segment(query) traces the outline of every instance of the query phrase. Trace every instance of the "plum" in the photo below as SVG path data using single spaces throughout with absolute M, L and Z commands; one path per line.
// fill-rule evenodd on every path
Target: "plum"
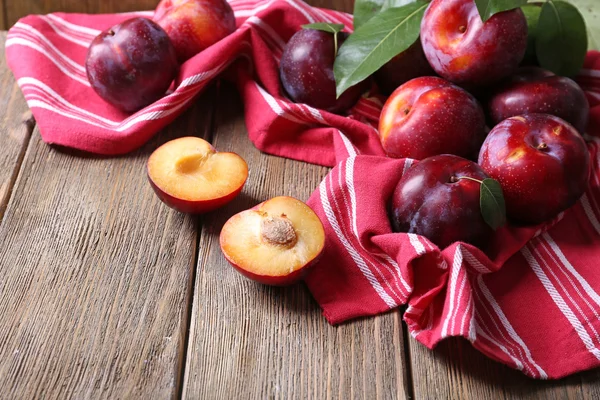
M 165 31 L 154 22 L 145 18 L 140 17 L 130 19 L 107 30 L 98 35 L 92 42 L 89 48 L 85 64 L 88 78 L 92 87 L 102 99 L 123 111 L 130 113 L 138 110 L 154 102 L 163 96 L 176 76 L 179 68 L 174 47 Z
M 307 104 L 313 107 L 336 113 L 340 113 L 352 107 L 368 87 L 368 82 L 364 81 L 348 89 L 336 100 L 336 85 L 333 70 L 333 65 L 336 57 L 334 39 L 334 34 L 314 29 L 302 29 L 294 34 L 285 47 L 280 63 L 280 76 L 283 87 L 288 95 L 294 102 Z M 340 47 L 349 34 L 341 32 L 338 36 L 338 45 Z
M 587 187 L 590 169 L 590 156 L 584 140 L 572 126 L 558 117 L 546 114 L 529 114 L 509 118 L 494 127 L 483 144 L 479 157 L 479 163 L 487 174 L 500 182 L 505 196 L 507 216 L 514 221 L 530 224 L 535 224 L 547 221 L 574 204 L 581 196 Z
M 444 154 L 427 158 L 414 165 L 405 173 L 395 189 L 392 199 L 392 224 L 395 231 L 419 234 L 426 237 L 442 249 L 457 241 L 463 241 L 480 247 L 485 245 L 492 235 L 493 231 L 483 218 L 480 207 L 480 182 L 489 177 L 476 163 L 457 156 Z
M 396 158 L 410 157 L 416 159 L 421 159 L 439 154 L 453 154 L 465 157 L 476 157 L 479 147 L 485 138 L 485 118 L 482 108 L 474 97 L 463 89 L 441 78 L 435 77 L 420 77 L 411 80 L 399 87 L 387 100 L 382 111 L 379 124 L 379 133 L 382 146 L 388 156 Z
M 421 39 L 424 52 L 433 69 L 442 77 L 462 86 L 471 88 L 492 83 L 514 72 L 523 58 L 527 47 L 527 22 L 523 12 L 519 8 L 494 14 L 484 24 L 473 0 L 433 0 L 426 10 L 421 26 Z
M 488 104 L 488 114 L 492 123 L 497 124 L 509 117 L 532 113 L 545 113 L 557 116 L 572 124 L 581 134 L 585 133 L 588 121 L 590 107 L 583 90 L 570 78 L 558 76 L 551 72 L 538 67 L 521 67 L 514 75 L 501 82 L 494 90 Z
M 154 19 L 168 34 L 175 48 L 180 63 L 184 62 L 208 47 L 235 31 L 236 25 L 235 17 L 231 6 L 224 0 L 162 0 L 156 8 Z

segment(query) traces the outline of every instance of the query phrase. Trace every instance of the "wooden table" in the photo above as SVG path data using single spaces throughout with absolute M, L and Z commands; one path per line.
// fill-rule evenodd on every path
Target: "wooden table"
M 219 250 L 218 235 L 224 222 L 235 213 L 276 195 L 292 195 L 305 201 L 327 172 L 326 168 L 261 154 L 247 139 L 240 98 L 232 87 L 224 83 L 212 85 L 185 114 L 136 153 L 116 158 L 95 157 L 43 144 L 30 112 L 3 58 L 0 67 L 0 398 L 123 398 L 256 399 L 273 398 L 408 399 L 551 399 L 600 398 L 600 371 L 585 372 L 557 382 L 534 381 L 477 353 L 465 340 L 448 340 L 431 352 L 408 336 L 399 311 L 334 327 L 328 325 L 304 285 L 276 289 L 249 282 L 230 267 Z M 235 151 L 247 160 L 251 174 L 242 194 L 225 208 L 201 217 L 184 215 L 167 208 L 156 198 L 146 179 L 145 166 L 149 154 L 162 143 L 185 134 L 207 138 L 219 149 Z M 350 11 L 351 0 L 320 0 L 311 3 Z

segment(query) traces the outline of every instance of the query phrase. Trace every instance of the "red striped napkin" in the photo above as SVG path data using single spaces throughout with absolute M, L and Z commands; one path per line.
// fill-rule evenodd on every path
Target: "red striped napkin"
M 556 378 L 600 365 L 600 274 L 595 272 L 600 254 L 600 139 L 587 136 L 594 167 L 589 189 L 578 204 L 548 225 L 531 228 L 504 228 L 496 237 L 491 250 L 486 254 L 469 245 L 457 243 L 442 251 L 421 236 L 391 233 L 385 206 L 399 178 L 415 161 L 386 159 L 383 155 L 376 130 L 382 99 L 376 95 L 363 97 L 346 117 L 290 102 L 282 94 L 276 68 L 285 43 L 302 24 L 324 20 L 352 27 L 351 15 L 312 7 L 299 0 L 231 0 L 239 30 L 182 65 L 175 90 L 165 98 L 132 115 L 123 114 L 100 100 L 89 86 L 83 65 L 88 45 L 98 32 L 133 16 L 152 16 L 148 13 L 108 15 L 57 14 L 24 17 L 10 30 L 6 44 L 7 61 L 33 112 L 44 141 L 100 154 L 115 155 L 133 151 L 179 115 L 210 80 L 230 66 L 244 100 L 247 126 L 251 140 L 263 152 L 334 167 L 308 202 L 322 218 L 327 234 L 327 248 L 322 260 L 306 280 L 329 322 L 336 324 L 353 318 L 378 314 L 409 303 L 404 317 L 412 336 L 430 348 L 447 336 L 464 336 L 486 355 L 537 378 Z M 586 89 L 592 108 L 590 132 L 600 133 L 600 53 L 590 54 L 578 82 Z

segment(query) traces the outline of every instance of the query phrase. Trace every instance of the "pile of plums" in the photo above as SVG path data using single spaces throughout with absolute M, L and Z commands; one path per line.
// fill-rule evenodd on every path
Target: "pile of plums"
M 481 181 L 491 177 L 500 183 L 504 195 L 508 219 L 514 223 L 530 225 L 548 221 L 574 204 L 586 190 L 590 171 L 590 158 L 583 136 L 588 122 L 589 106 L 583 91 L 574 81 L 534 66 L 522 66 L 528 39 L 526 18 L 520 8 L 495 14 L 483 23 L 473 0 L 432 0 L 421 22 L 420 40 L 386 64 L 374 76 L 382 92 L 390 95 L 380 115 L 379 134 L 383 149 L 389 157 L 421 160 L 408 170 L 398 184 L 391 200 L 391 221 L 395 231 L 422 234 L 442 248 L 461 240 L 484 248 L 493 231 L 485 222 L 480 209 Z M 283 87 L 292 100 L 334 112 L 348 110 L 366 89 L 365 82 L 348 89 L 338 100 L 335 96 L 333 33 L 306 29 L 296 33 L 288 43 L 280 63 L 280 75 Z
M 89 48 L 85 65 L 88 78 L 91 86 L 102 99 L 126 113 L 134 112 L 162 98 L 170 87 L 178 72 L 179 65 L 233 32 L 236 27 L 234 13 L 226 0 L 162 0 L 158 5 L 152 20 L 140 17 L 127 20 L 104 31 L 93 40 Z

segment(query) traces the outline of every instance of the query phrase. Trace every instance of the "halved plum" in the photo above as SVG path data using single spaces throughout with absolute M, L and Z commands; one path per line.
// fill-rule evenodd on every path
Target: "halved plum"
M 149 180 L 158 197 L 168 206 L 182 212 L 191 213 L 202 213 L 211 211 L 228 203 L 240 193 L 248 177 L 248 168 L 246 163 L 238 154 L 227 152 L 217 152 L 211 144 L 199 137 L 183 137 L 166 143 L 153 152 L 148 161 L 148 174 Z
M 313 265 L 323 250 L 325 242 L 325 233 L 320 219 L 308 205 L 292 197 L 280 196 L 266 201 L 249 210 L 242 211 L 229 219 L 221 230 L 220 243 L 222 251 L 228 261 L 241 273 L 251 279 L 264 284 L 280 286 L 290 285 L 302 279 L 308 268 Z

